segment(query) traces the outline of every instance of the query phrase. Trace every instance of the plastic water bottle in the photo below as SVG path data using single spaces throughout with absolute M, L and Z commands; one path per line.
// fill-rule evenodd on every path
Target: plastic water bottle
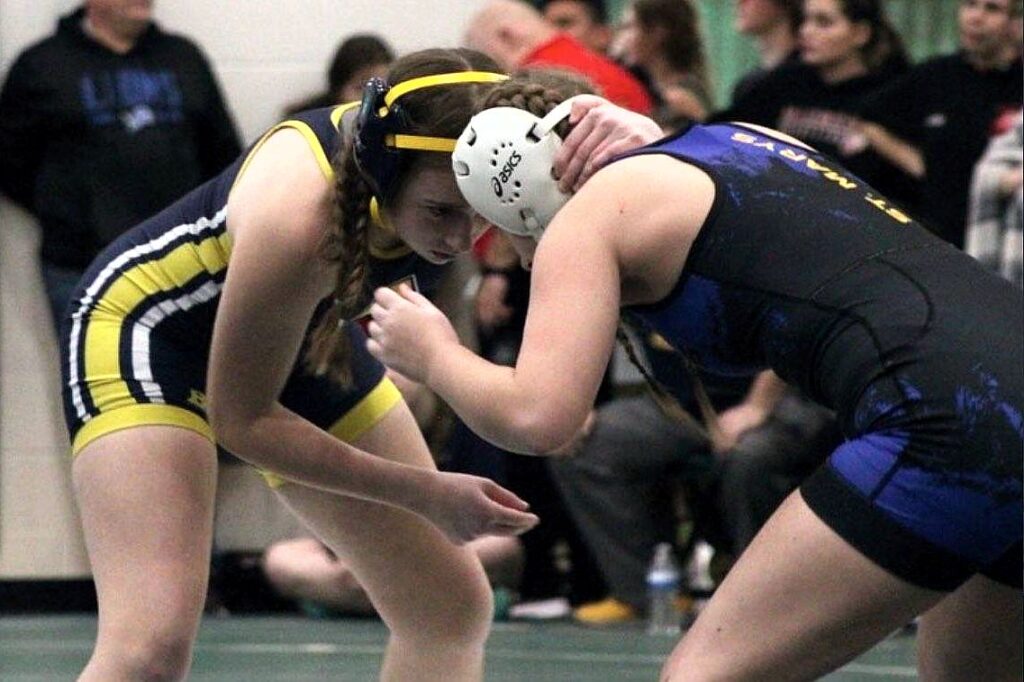
M 675 607 L 680 590 L 681 572 L 673 553 L 673 549 L 670 543 L 661 543 L 656 546 L 653 558 L 649 566 L 646 578 L 649 599 L 647 633 L 655 635 L 677 635 L 680 631 L 680 615 Z

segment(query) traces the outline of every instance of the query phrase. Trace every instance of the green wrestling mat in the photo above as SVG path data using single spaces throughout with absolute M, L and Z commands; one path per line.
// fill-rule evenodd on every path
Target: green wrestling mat
M 374 681 L 386 637 L 386 629 L 376 620 L 307 620 L 299 617 L 208 617 L 202 624 L 190 680 L 276 681 L 289 682 L 321 680 Z M 610 630 L 592 630 L 566 623 L 511 623 L 497 623 L 487 647 L 487 680 L 491 682 L 522 681 L 526 682 L 638 680 L 655 682 L 661 663 L 676 640 L 645 635 L 640 627 L 622 627 Z M 0 621 L 0 679 L 4 682 L 40 682 L 73 679 L 89 656 L 96 627 L 96 618 L 81 616 L 1 616 Z M 823 679 L 838 682 L 918 679 L 914 668 L 914 636 L 898 634 L 883 642 L 851 664 Z

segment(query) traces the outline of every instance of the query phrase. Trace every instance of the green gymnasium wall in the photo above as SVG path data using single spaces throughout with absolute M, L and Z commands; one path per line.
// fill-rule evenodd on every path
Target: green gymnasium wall
M 721 107 L 728 102 L 732 86 L 738 77 L 756 65 L 757 55 L 749 39 L 736 33 L 733 26 L 735 0 L 690 0 L 696 2 L 699 8 L 705 39 L 705 49 L 717 102 Z M 957 44 L 956 16 L 959 0 L 886 0 L 887 13 L 893 25 L 903 38 L 908 50 L 915 61 L 934 55 L 954 51 Z M 629 0 L 606 0 L 609 4 L 610 16 L 617 18 Z

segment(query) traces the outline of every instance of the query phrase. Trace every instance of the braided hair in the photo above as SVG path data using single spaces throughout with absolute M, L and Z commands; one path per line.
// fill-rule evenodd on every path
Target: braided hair
M 371 187 L 357 169 L 353 141 L 346 140 L 332 161 L 335 174 L 333 218 L 320 246 L 321 257 L 336 268 L 337 278 L 333 294 L 334 304 L 324 314 L 313 331 L 305 359 L 307 368 L 317 375 L 329 375 L 344 384 L 350 381 L 351 345 L 342 327 L 344 322 L 359 313 L 367 298 L 366 285 L 369 266 L 369 237 L 372 219 L 370 213 Z M 473 83 L 434 87 L 408 93 L 401 100 L 409 122 L 407 134 L 456 138 L 468 123 L 480 92 L 492 85 Z M 494 61 L 481 53 L 466 49 L 431 49 L 412 53 L 393 63 L 386 80 L 393 85 L 422 76 L 463 71 L 501 71 Z M 403 165 L 396 198 L 410 175 L 423 162 L 437 162 L 439 155 L 433 152 L 410 152 L 411 163 Z
M 539 68 L 522 70 L 506 81 L 497 84 L 485 93 L 478 106 L 479 111 L 496 107 L 511 107 L 525 110 L 539 117 L 543 117 L 563 101 L 571 97 L 582 94 L 592 94 L 596 91 L 590 81 L 577 73 L 565 70 L 549 68 Z M 567 119 L 560 123 L 554 130 L 563 139 L 570 129 Z

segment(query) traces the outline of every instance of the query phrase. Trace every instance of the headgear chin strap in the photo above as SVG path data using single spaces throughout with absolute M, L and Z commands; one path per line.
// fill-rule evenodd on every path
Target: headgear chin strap
M 498 107 L 484 110 L 473 117 L 458 139 L 452 157 L 457 183 L 463 196 L 476 212 L 505 231 L 517 235 L 538 239 L 547 225 L 571 196 L 560 191 L 553 173 L 553 160 L 563 141 L 552 129 L 569 115 L 574 97 L 562 102 L 542 118 L 522 109 L 510 107 Z
M 371 78 L 364 86 L 362 101 L 357 117 L 354 137 L 355 159 L 360 172 L 371 186 L 374 195 L 386 203 L 396 190 L 404 162 L 409 153 L 403 150 L 442 152 L 449 153 L 454 149 L 455 139 L 407 134 L 411 123 L 400 101 L 404 95 L 423 88 L 468 83 L 488 83 L 506 80 L 507 76 L 490 72 L 464 71 L 418 77 L 389 86 L 382 78 Z

